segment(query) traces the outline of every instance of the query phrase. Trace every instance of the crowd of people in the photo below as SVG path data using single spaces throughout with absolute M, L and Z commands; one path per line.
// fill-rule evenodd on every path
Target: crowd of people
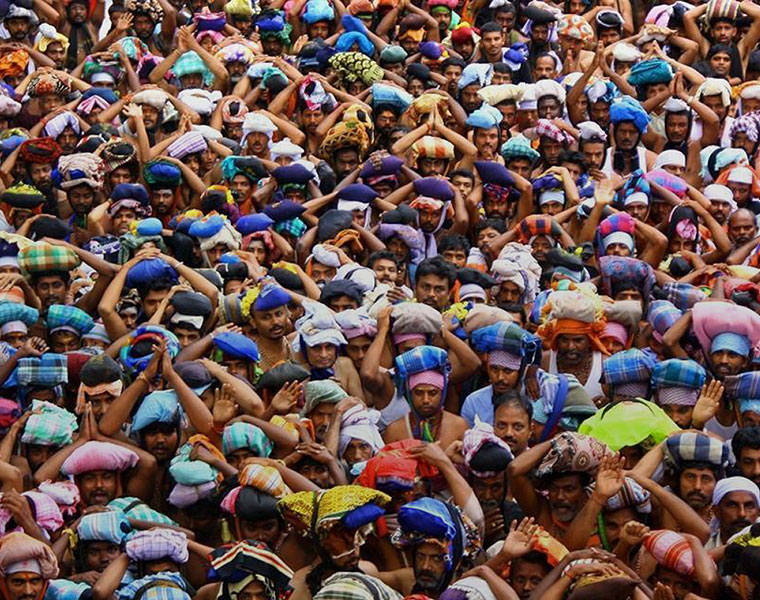
M 0 600 L 23 600 L 703 600 L 760 599 L 760 48 L 760 4 L 747 0 L 633 2 L 627 0 L 89 0 L 0 0 Z

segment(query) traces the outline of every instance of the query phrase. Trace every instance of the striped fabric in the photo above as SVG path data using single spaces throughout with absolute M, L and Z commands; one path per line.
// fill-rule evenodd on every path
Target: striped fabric
M 706 378 L 706 370 L 694 360 L 673 359 L 669 359 L 655 364 L 652 373 L 651 381 L 654 388 L 669 387 L 683 387 L 693 389 L 701 389 L 705 382 Z
M 451 159 L 454 158 L 454 147 L 452 143 L 443 139 L 430 136 L 424 136 L 413 144 L 411 148 L 414 154 L 419 158 Z
M 729 459 L 729 449 L 727 445 L 719 440 L 703 433 L 695 432 L 685 432 L 678 435 L 672 436 L 667 439 L 664 449 L 665 459 L 679 470 L 683 467 L 684 463 L 693 462 L 707 463 L 720 468 L 727 466 Z
M 670 530 L 655 530 L 645 534 L 643 542 L 645 549 L 654 557 L 657 562 L 666 568 L 683 575 L 690 576 L 694 571 L 694 557 L 688 541 L 677 532 Z
M 603 364 L 603 371 L 602 375 L 604 383 L 610 385 L 618 385 L 635 382 L 649 382 L 652 371 L 657 361 L 653 355 L 637 349 L 629 349 L 615 354 L 606 359 Z

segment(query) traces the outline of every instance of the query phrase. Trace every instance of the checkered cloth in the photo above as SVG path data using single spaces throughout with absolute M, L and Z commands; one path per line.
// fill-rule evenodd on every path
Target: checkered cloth
M 189 557 L 187 536 L 183 532 L 170 529 L 156 528 L 137 532 L 126 542 L 125 551 L 129 558 L 134 561 L 150 561 L 162 559 L 168 559 L 178 564 L 186 563 Z
M 47 353 L 39 357 L 27 357 L 19 359 L 16 371 L 19 386 L 28 386 L 53 387 L 63 384 L 68 383 L 68 364 L 66 356 L 62 354 Z
M 226 456 L 237 450 L 244 448 L 253 451 L 257 457 L 268 457 L 271 453 L 273 446 L 272 442 L 260 428 L 250 423 L 237 422 L 226 426 L 223 433 L 222 440 L 222 452 Z
M 241 486 L 250 486 L 273 496 L 277 498 L 281 498 L 292 492 L 284 482 L 278 470 L 272 467 L 264 466 L 257 464 L 247 464 L 238 475 L 238 481 Z
M 220 547 L 211 553 L 212 567 L 218 578 L 225 583 L 237 582 L 241 577 L 245 577 L 252 573 L 271 585 L 273 594 L 278 597 L 288 589 L 293 573 L 289 566 L 278 556 L 269 550 L 262 544 L 245 540 L 237 543 L 231 547 Z
M 572 141 L 572 137 L 568 136 L 556 125 L 551 120 L 545 119 L 539 119 L 535 127 L 535 134 L 563 144 Z
M 625 477 L 624 483 L 620 491 L 607 500 L 604 510 L 612 512 L 626 508 L 631 508 L 641 514 L 647 514 L 651 512 L 651 497 L 650 492 L 646 490 L 633 479 L 629 477 Z
M 46 271 L 56 271 L 69 272 L 80 265 L 80 260 L 77 255 L 67 248 L 52 245 L 45 243 L 39 242 L 20 250 L 18 257 L 19 265 L 23 271 L 31 273 Z
M 299 218 L 296 218 L 279 222 L 274 224 L 274 230 L 279 233 L 289 233 L 296 239 L 301 237 L 307 231 L 307 227 L 303 221 Z
M 651 290 L 655 283 L 655 278 L 653 268 L 643 261 L 631 257 L 613 256 L 601 256 L 598 261 L 603 293 L 613 297 L 620 291 L 634 289 L 638 290 L 646 301 L 650 297 Z
M 36 323 L 39 317 L 39 310 L 18 302 L 8 301 L 2 301 L 0 304 L 0 325 L 15 321 L 20 321 L 29 326 Z
M 116 591 L 117 600 L 190 600 L 193 590 L 188 582 L 180 573 L 170 572 L 163 572 L 155 575 L 150 575 L 134 581 Z
M 484 353 L 501 350 L 527 359 L 528 364 L 533 364 L 541 355 L 541 338 L 528 332 L 512 322 L 502 322 L 480 328 L 472 332 L 471 339 L 473 347 L 477 352 Z
M 691 309 L 694 305 L 703 300 L 707 297 L 706 293 L 701 289 L 690 284 L 678 282 L 669 282 L 662 285 L 662 288 L 666 295 L 666 300 L 670 301 L 676 308 L 683 311 Z
M 314 600 L 402 600 L 402 595 L 386 585 L 381 580 L 362 573 L 350 572 L 339 572 L 327 579 L 323 584 L 319 592 L 314 596 Z
M 629 349 L 612 355 L 604 361 L 602 377 L 605 384 L 612 385 L 618 385 L 636 382 L 649 382 L 653 368 L 655 367 L 656 361 L 655 357 L 651 354 L 637 349 Z
M 426 371 L 441 371 L 447 376 L 451 368 L 448 358 L 447 352 L 440 348 L 432 346 L 418 346 L 396 357 L 395 361 L 396 369 L 396 375 L 400 388 L 404 388 L 404 382 L 412 375 Z
M 533 148 L 529 140 L 524 135 L 518 135 L 512 137 L 500 147 L 502 156 L 506 161 L 517 158 L 525 158 L 533 162 L 540 158 L 540 153 Z
M 71 331 L 80 337 L 91 330 L 94 326 L 94 320 L 90 315 L 75 306 L 56 304 L 49 307 L 46 319 L 46 323 L 49 333 L 61 330 Z
M 704 385 L 706 377 L 706 370 L 694 360 L 669 359 L 656 363 L 652 371 L 651 383 L 654 388 L 667 387 L 681 387 L 699 390 Z
M 25 444 L 60 447 L 71 443 L 73 439 L 73 433 L 78 427 L 76 416 L 66 410 L 47 402 L 34 400 L 32 404 L 32 412 L 25 425 L 21 440 Z
M 77 534 L 80 540 L 85 541 L 105 541 L 120 545 L 130 531 L 131 527 L 126 515 L 120 510 L 110 510 L 108 511 L 93 513 L 82 516 L 77 529 Z
M 137 498 L 131 497 L 118 498 L 110 502 L 107 506 L 110 508 L 123 511 L 129 518 L 144 521 L 155 523 L 157 525 L 165 525 L 178 526 L 178 523 L 174 521 L 165 515 L 151 508 L 146 504 Z
M 560 225 L 549 216 L 537 215 L 530 215 L 515 226 L 515 231 L 518 237 L 517 241 L 523 244 L 529 244 L 532 238 L 536 236 L 543 235 L 553 238 L 559 238 L 561 234 Z
M 682 316 L 682 312 L 677 308 L 669 300 L 655 300 L 650 303 L 647 315 L 647 322 L 651 325 L 656 337 L 659 336 L 658 341 L 662 342 L 662 337 L 673 324 Z
M 725 468 L 729 461 L 729 447 L 721 441 L 713 437 L 703 433 L 689 431 L 667 438 L 664 449 L 665 460 L 677 470 L 682 470 L 685 463 L 697 462 L 709 464 L 719 468 Z

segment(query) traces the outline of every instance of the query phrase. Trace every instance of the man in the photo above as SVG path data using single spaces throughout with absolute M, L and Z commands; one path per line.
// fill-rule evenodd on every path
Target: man
M 737 210 L 737 206 L 730 188 L 724 185 L 718 184 L 710 184 L 704 188 L 703 192 L 705 196 L 710 202 L 710 213 L 717 222 L 722 226 L 727 226 L 728 220 L 730 215 Z
M 45 592 L 48 582 L 58 576 L 59 570 L 56 557 L 50 546 L 22 532 L 11 532 L 0 539 L 0 580 L 3 590 L 2 595 L 5 600 L 38 600 L 42 598 Z
M 81 496 L 82 503 L 86 506 L 104 506 L 113 500 L 123 495 L 147 498 L 153 488 L 156 466 L 156 460 L 148 454 L 138 449 L 134 451 L 128 448 L 129 444 L 121 445 L 111 442 L 94 441 L 88 440 L 83 436 L 49 459 L 35 474 L 35 481 L 41 482 L 56 476 L 59 470 L 62 475 L 73 476 Z
M 450 368 L 446 351 L 432 346 L 418 346 L 396 357 L 396 372 L 401 389 L 397 391 L 405 397 L 411 409 L 409 413 L 389 424 L 383 435 L 386 443 L 408 439 L 415 439 L 428 442 L 440 441 L 442 447 L 447 447 L 456 440 L 461 439 L 468 426 L 467 422 L 459 416 L 444 410 Z
M 62 153 L 60 146 L 51 137 L 26 140 L 22 143 L 19 154 L 19 158 L 24 166 L 29 182 L 46 196 L 46 206 L 48 211 L 60 217 L 64 216 L 60 211 L 58 200 L 58 193 L 54 186 L 52 176 L 53 166 Z
M 614 147 L 608 148 L 602 170 L 608 177 L 614 172 L 621 176 L 626 176 L 637 169 L 651 170 L 656 160 L 656 155 L 640 145 L 641 137 L 646 130 L 650 117 L 639 103 L 630 99 L 612 103 L 610 110 L 610 120 L 612 124 Z
M 454 268 L 439 256 L 423 260 L 418 266 L 416 273 L 416 284 L 414 289 L 415 299 L 442 312 L 450 304 L 450 293 L 456 279 L 456 274 Z
M 467 533 L 472 526 L 457 507 L 432 498 L 420 498 L 404 505 L 399 509 L 398 520 L 401 527 L 396 543 L 403 548 L 412 547 L 412 556 L 413 566 L 388 573 L 381 573 L 379 577 L 392 587 L 407 595 L 420 593 L 436 600 L 456 576 L 463 560 L 469 558 L 472 550 Z M 447 532 L 441 536 L 434 536 L 420 526 L 423 515 L 436 525 L 436 530 Z
M 693 412 L 706 378 L 706 373 L 703 367 L 695 361 L 674 358 L 656 363 L 653 370 L 651 379 L 653 395 L 653 399 L 677 425 L 683 429 L 688 429 L 692 424 Z M 704 424 L 697 424 L 698 428 Z
M 755 483 L 750 480 L 740 476 L 735 476 L 720 480 L 715 486 L 712 501 L 718 525 L 718 529 L 705 544 L 705 548 L 709 550 L 714 549 L 726 544 L 729 538 L 743 529 L 753 524 L 760 516 L 760 491 Z
M 367 508 L 382 507 L 389 502 L 390 496 L 369 488 L 343 485 L 323 491 L 310 491 L 287 495 L 278 504 L 278 509 L 286 521 L 311 539 L 318 557 L 313 563 L 296 571 L 291 581 L 294 598 L 310 600 L 322 586 L 324 581 L 338 571 L 377 574 L 377 569 L 372 563 L 360 559 L 360 551 L 365 539 L 363 535 L 358 535 L 358 530 L 377 519 L 378 512 Z M 329 512 L 322 510 L 325 506 L 335 507 Z M 351 516 L 350 526 L 345 522 Z M 344 515 L 335 519 L 334 515 Z
M 731 441 L 731 445 L 736 462 L 739 474 L 757 484 L 760 482 L 760 428 L 756 426 L 741 427 L 734 435 Z
M 744 208 L 740 208 L 729 215 L 727 222 L 728 235 L 733 245 L 732 250 L 737 250 L 757 237 L 758 233 L 755 216 L 751 210 Z

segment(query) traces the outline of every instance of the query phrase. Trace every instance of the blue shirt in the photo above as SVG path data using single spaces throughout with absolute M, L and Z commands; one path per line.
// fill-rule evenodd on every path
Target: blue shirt
M 494 418 L 493 393 L 493 386 L 489 385 L 469 394 L 465 399 L 460 412 L 461 417 L 465 419 L 472 428 L 475 424 L 475 418 L 476 414 L 480 420 L 493 426 Z

